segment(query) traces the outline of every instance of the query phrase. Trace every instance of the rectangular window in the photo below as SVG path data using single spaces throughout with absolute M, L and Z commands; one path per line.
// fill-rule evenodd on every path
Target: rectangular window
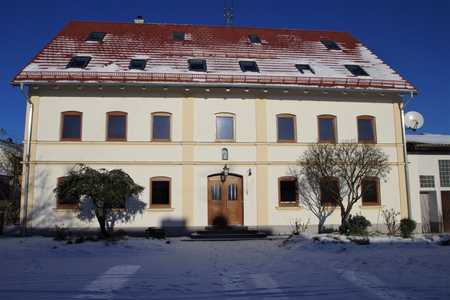
M 216 183 L 211 186 L 212 200 L 219 201 L 221 200 L 221 185 L 218 183 Z
M 62 115 L 62 119 L 61 140 L 64 141 L 81 141 L 81 135 L 82 117 L 82 113 L 80 112 L 63 112 Z
M 236 194 L 238 193 L 237 184 L 236 184 L 233 183 L 228 185 L 228 199 L 229 201 L 233 201 L 237 200 L 238 195 Z
M 206 60 L 200 59 L 189 59 L 188 62 L 190 71 L 202 72 L 206 72 L 207 71 L 207 67 Z
M 326 39 L 322 39 L 324 40 L 321 40 L 321 43 L 329 50 L 341 50 L 340 46 L 334 41 Z
M 362 204 L 365 205 L 376 205 L 380 204 L 379 187 L 379 179 L 377 178 L 367 178 L 362 180 L 361 184 L 361 188 Z
M 123 112 L 110 112 L 109 114 L 108 112 L 107 131 L 107 140 L 110 141 L 126 141 L 127 137 L 127 114 Z
M 340 195 L 339 182 L 337 178 L 331 177 L 327 177 L 329 178 L 322 178 L 320 181 L 320 198 L 322 205 L 327 206 L 333 206 L 337 205 Z
M 105 32 L 91 32 L 86 40 L 86 41 L 101 42 L 102 42 L 106 34 Z
M 259 72 L 259 69 L 257 63 L 254 61 L 239 61 L 240 69 L 241 67 L 242 72 Z
M 315 74 L 314 70 L 313 70 L 309 64 L 296 64 L 295 66 L 300 73 L 303 74 Z
M 91 59 L 91 57 L 87 56 L 74 56 L 76 57 L 72 57 L 70 61 L 67 65 L 66 68 L 74 68 L 83 69 L 87 67 Z
M 62 195 L 57 195 L 57 208 L 60 209 L 75 209 L 79 207 L 79 198 L 75 195 L 67 195 L 64 197 L 60 196 Z M 57 180 L 57 185 L 61 184 L 64 180 L 64 177 L 59 177 Z
M 320 116 L 319 115 L 318 120 L 319 142 L 326 143 L 336 143 L 336 120 L 334 116 Z
M 261 44 L 261 40 L 259 36 L 255 34 L 251 34 L 248 36 L 251 43 L 254 44 Z
M 296 131 L 295 120 L 296 120 L 295 116 L 289 115 L 280 115 L 276 117 L 278 118 L 277 119 L 278 143 L 279 142 L 295 142 L 296 140 Z
M 133 59 L 130 61 L 129 68 L 131 70 L 145 70 L 147 62 L 147 60 L 143 59 Z
M 282 206 L 297 206 L 298 204 L 298 194 L 297 187 L 298 189 L 297 181 L 295 177 L 281 177 L 283 178 L 279 178 L 279 205 Z
M 176 41 L 184 41 L 185 39 L 185 32 L 173 32 L 173 39 Z
M 422 175 L 419 176 L 420 186 L 422 188 L 433 188 L 435 187 L 435 183 L 434 176 Z
M 154 114 L 152 117 L 153 120 L 152 125 L 152 140 L 161 141 L 170 141 L 171 126 L 171 116 L 167 114 Z
M 151 181 L 151 206 L 156 207 L 170 207 L 171 203 L 171 183 L 170 178 L 160 177 L 162 178 L 152 178 Z
M 361 66 L 357 65 L 345 65 L 345 68 L 355 76 L 369 76 L 369 75 Z
M 368 117 L 358 117 L 357 121 L 358 131 L 358 139 L 359 143 L 376 143 L 375 126 L 375 119 L 372 117 L 366 116 Z
M 439 160 L 439 165 L 440 181 L 441 187 L 450 187 L 450 160 Z
M 216 139 L 219 140 L 224 140 L 233 141 L 234 139 L 234 117 L 232 116 L 217 116 L 216 119 Z

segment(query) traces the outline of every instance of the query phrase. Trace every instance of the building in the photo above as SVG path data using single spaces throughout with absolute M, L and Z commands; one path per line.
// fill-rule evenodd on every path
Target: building
M 423 135 L 407 135 L 407 143 L 410 180 L 411 202 L 411 206 L 412 218 L 421 224 L 421 230 L 426 233 L 431 232 L 450 232 L 450 135 L 425 134 Z
M 59 179 L 78 162 L 98 168 L 122 168 L 139 184 L 146 187 L 141 199 L 146 203 L 145 211 L 129 222 L 120 225 L 124 228 L 143 228 L 148 226 L 203 227 L 211 224 L 221 214 L 232 224 L 268 228 L 287 232 L 295 219 L 316 221 L 312 215 L 299 205 L 289 171 L 304 150 L 311 144 L 350 141 L 375 144 L 387 153 L 392 169 L 386 182 L 375 182 L 377 188 L 373 198 L 359 204 L 355 211 L 363 214 L 374 224 L 380 223 L 382 208 L 393 208 L 406 216 L 408 212 L 402 132 L 402 96 L 415 94 L 416 89 L 350 34 L 341 32 L 156 24 L 69 22 L 13 80 L 13 84 L 29 90 L 26 122 L 30 122 L 25 135 L 26 145 L 31 140 L 29 167 L 25 182 L 22 216 L 27 216 L 28 225 L 37 228 L 53 228 L 56 224 L 74 227 L 97 227 L 95 222 L 88 224 L 77 219 L 77 203 L 55 197 L 53 191 Z M 339 211 L 328 219 L 328 224 L 339 224 Z

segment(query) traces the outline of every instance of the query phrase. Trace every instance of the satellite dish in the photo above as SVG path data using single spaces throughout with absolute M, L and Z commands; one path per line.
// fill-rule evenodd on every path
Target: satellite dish
M 423 126 L 424 122 L 424 120 L 423 116 L 419 113 L 414 111 L 409 111 L 411 112 L 406 113 L 405 118 L 405 123 L 406 127 L 411 129 L 415 131 L 415 130 L 419 129 Z

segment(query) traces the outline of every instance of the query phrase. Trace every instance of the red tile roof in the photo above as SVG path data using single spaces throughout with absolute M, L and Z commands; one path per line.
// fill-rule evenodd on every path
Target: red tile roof
M 403 91 L 415 91 L 415 88 L 348 33 L 339 32 L 228 27 L 220 27 L 193 25 L 112 23 L 90 22 L 70 22 L 13 80 L 13 84 L 54 83 L 64 82 L 79 83 L 83 82 L 96 83 L 160 83 L 250 85 L 271 85 L 328 88 L 373 89 Z M 65 69 L 72 56 L 92 56 L 91 61 L 86 69 Z M 187 61 L 191 58 L 206 59 L 208 71 L 204 73 L 189 71 Z M 239 60 L 255 60 L 261 73 L 243 73 L 239 66 Z M 132 58 L 142 58 L 149 59 L 145 71 L 128 70 L 129 63 Z M 343 65 L 356 64 L 362 66 L 370 76 L 366 77 L 354 77 Z M 107 33 L 103 42 L 86 42 L 87 36 L 94 31 Z M 316 74 L 302 74 L 295 68 L 295 64 L 310 64 Z M 336 41 L 342 50 L 328 50 L 321 42 L 321 38 Z M 251 44 L 248 38 L 249 34 L 257 34 L 262 40 L 262 44 Z M 173 36 L 174 31 L 186 33 L 186 41 L 174 41 Z

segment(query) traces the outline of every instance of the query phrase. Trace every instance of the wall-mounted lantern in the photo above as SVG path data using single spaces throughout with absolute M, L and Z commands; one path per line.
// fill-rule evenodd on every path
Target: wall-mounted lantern
M 227 148 L 222 148 L 221 152 L 222 160 L 228 160 L 229 156 L 229 153 Z
M 225 164 L 223 168 L 221 175 L 220 173 L 220 178 L 222 182 L 225 182 L 227 177 L 229 174 L 229 169 L 226 164 Z

